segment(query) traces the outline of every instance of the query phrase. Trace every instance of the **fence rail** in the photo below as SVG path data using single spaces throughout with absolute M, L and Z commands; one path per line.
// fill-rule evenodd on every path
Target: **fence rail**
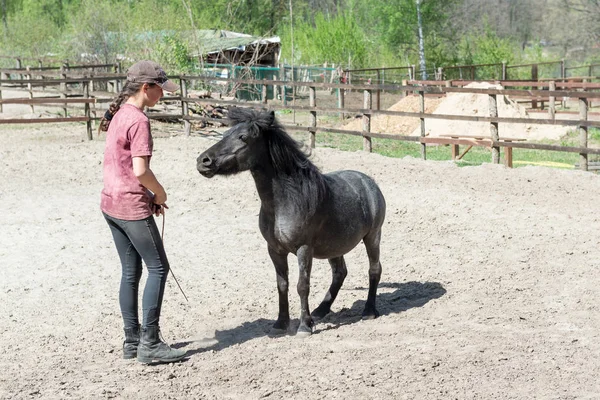
M 422 81 L 408 80 L 401 85 L 381 84 L 361 84 L 355 85 L 333 82 L 298 82 L 290 81 L 223 78 L 211 76 L 182 75 L 169 77 L 180 82 L 182 95 L 164 98 L 179 103 L 176 113 L 149 114 L 149 117 L 182 121 L 185 133 L 190 135 L 191 121 L 200 120 L 214 122 L 212 118 L 190 115 L 189 110 L 191 105 L 217 103 L 226 105 L 289 110 L 310 113 L 308 126 L 284 126 L 290 130 L 307 132 L 310 145 L 314 147 L 316 135 L 321 132 L 339 133 L 364 137 L 364 150 L 371 151 L 371 140 L 381 138 L 420 143 L 422 157 L 427 158 L 426 144 L 433 142 L 431 137 L 425 138 L 425 119 L 454 120 L 489 123 L 490 135 L 487 143 L 491 143 L 493 162 L 499 162 L 499 148 L 504 147 L 580 153 L 580 169 L 588 170 L 588 154 L 600 154 L 600 149 L 588 147 L 588 127 L 600 127 L 600 121 L 590 120 L 590 101 L 600 99 L 600 83 L 545 81 L 497 81 L 507 89 L 485 89 L 465 88 L 465 81 Z M 126 75 L 118 74 L 78 77 L 68 77 L 64 75 L 60 78 L 28 79 L 0 79 L 0 113 L 3 104 L 28 104 L 32 107 L 43 104 L 52 104 L 65 107 L 65 118 L 32 120 L 0 119 L 0 123 L 69 122 L 86 122 L 88 126 L 88 138 L 92 139 L 91 122 L 100 118 L 91 115 L 90 104 L 111 102 L 111 97 L 96 97 L 89 89 L 97 82 L 114 82 L 114 89 L 122 85 Z M 491 112 L 489 116 L 434 114 L 425 112 L 424 99 L 426 95 L 442 96 L 449 93 L 466 93 L 487 95 L 491 104 L 495 104 L 497 96 L 502 95 L 528 98 L 532 100 L 549 99 L 549 118 L 511 118 L 501 117 Z M 576 127 L 579 132 L 579 145 L 571 147 L 537 143 L 505 142 L 498 137 L 498 126 L 505 123 L 558 125 Z M 255 102 L 189 97 L 188 90 L 196 81 L 207 87 L 220 83 L 240 87 L 247 85 L 259 87 L 261 91 L 261 98 Z M 413 117 L 420 119 L 421 136 L 393 135 L 371 131 L 371 119 L 377 115 Z M 381 110 L 373 107 L 373 96 L 387 90 L 403 96 L 416 93 L 420 98 L 421 110 L 416 112 Z M 362 130 L 348 130 L 319 126 L 317 116 L 321 113 L 343 113 L 360 115 L 363 122 Z M 266 90 L 269 86 L 273 92 L 285 93 L 285 88 L 307 87 L 310 98 L 309 105 L 284 104 L 278 101 L 269 101 L 266 96 Z M 568 98 L 577 100 L 579 116 L 577 120 L 556 118 L 561 115 L 555 108 L 555 99 Z M 334 106 L 318 106 L 318 91 L 335 91 L 338 95 L 338 104 Z M 26 89 L 30 99 L 2 99 L 2 89 Z M 346 107 L 344 100 L 345 93 L 363 93 L 363 107 Z M 86 117 L 67 117 L 66 105 L 82 103 L 86 106 Z M 60 87 L 57 97 L 33 97 L 34 88 L 43 87 L 45 92 L 56 86 Z M 76 94 L 66 92 L 67 84 L 78 84 L 82 90 Z M 78 99 L 67 97 L 75 95 L 82 97 Z M 529 87 L 537 89 L 512 89 Z

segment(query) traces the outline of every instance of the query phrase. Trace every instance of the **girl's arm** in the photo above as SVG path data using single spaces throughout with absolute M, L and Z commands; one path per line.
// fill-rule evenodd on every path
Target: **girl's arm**
M 153 200 L 155 204 L 159 204 L 161 205 L 165 203 L 167 199 L 167 195 L 164 189 L 155 176 L 149 167 L 148 159 L 147 155 L 142 157 L 133 157 L 132 161 L 133 163 L 133 170 L 135 175 L 143 186 L 153 192 L 155 196 Z

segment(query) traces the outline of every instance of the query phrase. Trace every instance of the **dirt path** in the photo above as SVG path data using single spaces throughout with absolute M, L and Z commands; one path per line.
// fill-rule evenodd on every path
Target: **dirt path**
M 75 124 L 0 127 L 1 204 L 4 208 L 0 241 L 0 341 L 4 350 L 0 362 L 0 399 L 136 398 L 163 399 L 575 399 L 600 397 L 600 286 L 599 219 L 597 209 L 600 178 L 595 174 L 535 167 L 511 169 L 493 165 L 459 168 L 452 163 L 390 158 L 318 148 L 312 160 L 325 172 L 343 168 L 360 170 L 376 178 L 389 204 L 382 245 L 383 275 L 377 303 L 382 316 L 371 322 L 359 318 L 367 293 L 367 256 L 361 245 L 347 256 L 349 274 L 331 313 L 305 341 L 291 336 L 273 338 L 267 335 L 278 311 L 275 275 L 257 226 L 259 203 L 250 174 L 207 180 L 195 171 L 195 157 L 215 139 L 163 135 L 156 138 L 153 168 L 168 190 L 170 209 L 166 218 L 165 242 L 172 267 L 190 300 L 187 304 L 171 278 L 166 289 L 162 323 L 166 339 L 189 351 L 188 362 L 152 367 L 120 359 L 121 323 L 117 297 L 120 268 L 110 234 L 98 208 L 103 140 L 83 141 L 85 127 Z M 311 305 L 316 307 L 330 282 L 328 262 L 316 261 L 313 270 Z M 299 312 L 295 258 L 291 257 L 290 303 L 294 319 Z

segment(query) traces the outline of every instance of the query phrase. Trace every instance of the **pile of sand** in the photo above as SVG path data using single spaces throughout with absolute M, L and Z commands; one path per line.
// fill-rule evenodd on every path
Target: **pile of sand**
M 463 93 L 450 93 L 445 97 L 438 99 L 425 98 L 426 113 L 451 115 L 478 116 L 489 117 L 489 96 L 485 94 Z M 530 140 L 549 139 L 557 140 L 566 135 L 571 127 L 537 124 L 499 123 L 499 137 L 522 138 Z M 435 119 L 425 119 L 426 136 L 438 136 L 444 134 L 490 135 L 490 128 L 489 123 Z M 371 122 L 371 131 L 381 133 L 398 134 L 416 136 L 420 135 L 419 118 L 392 116 L 378 116 L 374 117 Z M 531 118 L 525 109 L 507 96 L 497 95 L 498 117 L 513 118 Z M 404 98 L 388 110 L 392 111 L 420 112 L 419 96 L 412 95 Z M 489 88 L 502 89 L 502 86 L 484 82 L 480 83 L 476 82 L 465 86 L 469 88 L 485 89 Z M 358 119 L 344 126 L 344 129 L 362 130 L 362 121 Z M 534 118 L 539 119 L 548 118 L 543 114 L 536 114 Z
M 381 133 L 405 135 L 411 135 L 414 130 L 419 128 L 420 121 L 419 118 L 382 115 L 378 115 L 371 118 L 371 131 Z M 419 96 L 412 95 L 405 97 L 388 109 L 389 111 L 420 112 L 420 101 Z M 445 98 L 433 98 L 425 97 L 425 113 L 433 113 Z M 341 129 L 362 131 L 362 118 L 357 118 L 346 125 Z

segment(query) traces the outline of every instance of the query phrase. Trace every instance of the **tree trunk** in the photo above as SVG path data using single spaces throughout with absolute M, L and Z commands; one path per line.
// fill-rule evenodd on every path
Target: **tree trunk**
M 422 74 L 422 79 L 425 80 L 427 79 L 426 65 L 425 58 L 424 42 L 422 24 L 422 20 L 420 6 L 422 0 L 416 0 L 418 23 L 419 48 L 420 69 Z
M 4 37 L 6 38 L 8 34 L 7 14 L 7 9 L 6 0 L 1 0 L 2 17 L 2 21 L 4 29 Z

